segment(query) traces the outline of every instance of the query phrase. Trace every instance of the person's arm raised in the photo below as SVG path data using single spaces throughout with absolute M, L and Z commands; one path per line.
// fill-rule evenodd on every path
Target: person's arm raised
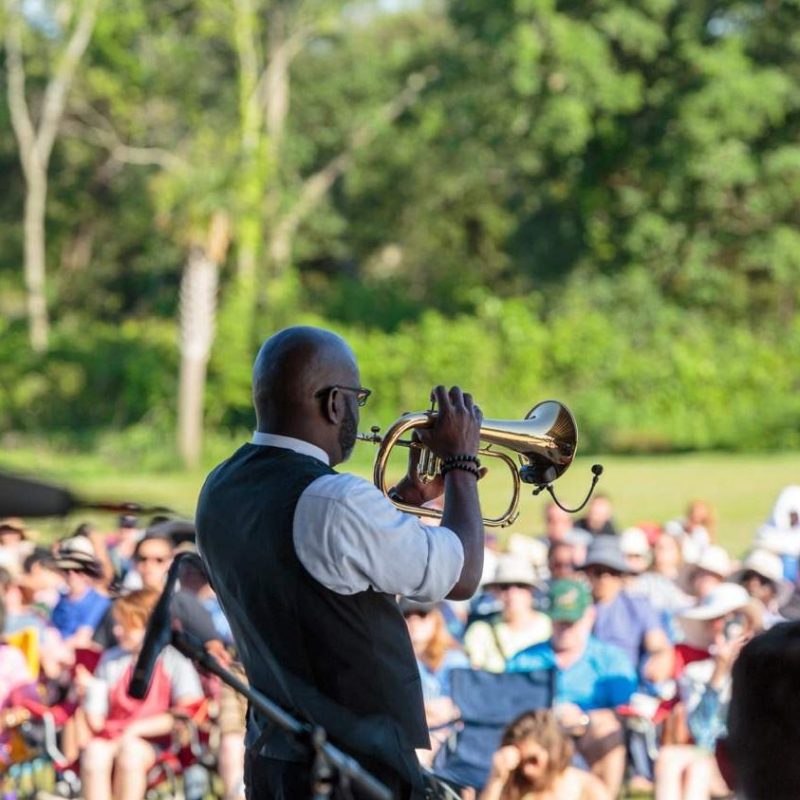
M 478 588 L 483 568 L 484 544 L 484 530 L 479 503 L 477 484 L 479 471 L 475 463 L 467 460 L 455 462 L 457 466 L 449 465 L 444 478 L 444 512 L 441 524 L 453 531 L 461 542 L 464 552 L 464 564 L 458 580 L 448 595 L 450 599 L 462 600 L 470 598 Z M 418 429 L 420 442 L 444 461 L 462 456 L 474 459 L 478 451 L 483 414 L 470 395 L 462 392 L 459 387 L 453 387 L 448 391 L 441 384 L 432 391 L 437 404 L 437 415 L 431 428 Z

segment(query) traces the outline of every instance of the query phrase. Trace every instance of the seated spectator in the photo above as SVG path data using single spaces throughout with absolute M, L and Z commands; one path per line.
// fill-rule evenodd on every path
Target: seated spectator
M 199 565 L 189 560 L 184 560 L 180 568 L 180 590 L 178 594 L 185 593 L 195 598 L 209 615 L 216 633 L 216 637 L 226 645 L 233 645 L 233 636 L 230 626 L 217 597 L 209 582 L 205 572 Z M 180 552 L 197 552 L 195 547 L 184 544 L 179 548 Z
M 553 582 L 550 588 L 550 616 L 554 625 L 551 640 L 533 646 L 519 653 L 509 661 L 508 671 L 556 670 L 556 713 L 561 724 L 575 736 L 577 749 L 606 787 L 612 797 L 616 797 L 622 782 L 625 764 L 625 752 L 623 731 L 613 709 L 628 702 L 637 685 L 636 673 L 626 654 L 617 647 L 600 642 L 590 635 L 596 616 L 589 590 L 584 581 L 567 579 Z
M 13 577 L 7 569 L 0 565 L 0 599 L 4 604 L 6 612 L 5 633 L 13 633 L 28 628 L 32 628 L 39 632 L 43 632 L 47 626 L 47 619 L 41 611 L 28 605 L 25 601 L 21 581 L 21 575 Z
M 55 558 L 54 565 L 65 574 L 66 590 L 61 596 L 52 613 L 51 623 L 59 632 L 66 645 L 74 649 L 90 646 L 94 630 L 102 619 L 110 605 L 110 599 L 95 589 L 95 582 L 103 576 L 102 566 L 96 558 L 91 542 L 86 537 L 78 536 L 63 541 L 59 544 Z
M 754 543 L 755 548 L 766 549 L 778 555 L 783 563 L 784 576 L 787 580 L 794 581 L 800 567 L 800 485 L 786 486 L 778 496 L 768 520 L 757 532 Z
M 137 542 L 142 538 L 143 533 L 139 529 L 137 519 L 134 515 L 120 515 L 117 529 L 108 536 L 106 540 L 107 552 L 118 582 L 122 582 L 133 567 L 133 557 Z
M 800 623 L 781 623 L 746 644 L 734 664 L 728 724 L 729 734 L 726 748 L 729 753 L 737 797 L 743 800 L 796 800 L 800 784 L 800 729 L 797 724 L 800 714 Z
M 638 527 L 628 527 L 620 534 L 619 545 L 628 566 L 630 576 L 637 576 L 645 572 L 651 564 L 652 552 L 646 533 Z
M 549 548 L 556 542 L 569 544 L 573 549 L 572 557 L 575 563 L 582 563 L 586 548 L 591 540 L 591 535 L 588 531 L 575 527 L 571 515 L 562 509 L 555 502 L 549 502 L 544 508 L 545 532 L 539 539 Z
M 793 588 L 783 577 L 783 567 L 780 557 L 766 550 L 757 549 L 748 554 L 739 570 L 731 576 L 731 580 L 743 586 L 751 597 L 760 602 L 764 609 L 764 627 L 768 628 L 779 622 L 786 621 L 779 611 L 780 607 L 792 594 Z
M 140 584 L 144 588 L 158 592 L 162 591 L 174 554 L 172 539 L 167 534 L 149 533 L 134 546 L 133 567 L 123 584 Z M 171 613 L 181 626 L 206 644 L 208 650 L 224 664 L 229 663 L 229 658 L 215 628 L 211 615 L 192 592 L 182 589 L 174 593 L 171 604 Z M 113 616 L 110 608 L 98 626 L 94 636 L 94 643 L 103 648 L 113 647 L 117 644 L 113 628 Z M 128 587 L 123 586 L 123 590 L 131 591 Z
M 713 507 L 701 500 L 694 500 L 688 506 L 686 515 L 683 519 L 670 521 L 665 526 L 666 532 L 676 537 L 680 542 L 684 561 L 688 563 L 696 563 L 702 554 L 716 539 L 716 517 Z
M 29 594 L 28 601 L 44 615 L 49 619 L 65 585 L 64 577 L 55 566 L 54 558 L 49 549 L 42 547 L 37 547 L 24 559 L 21 579 L 21 583 Z
M 0 768 L 8 763 L 9 754 L 7 750 L 9 742 L 8 732 L 3 728 L 10 727 L 3 723 L 3 719 L 10 720 L 16 716 L 15 702 L 23 697 L 28 696 L 38 700 L 35 681 L 35 677 L 30 673 L 26 659 L 22 651 L 6 643 L 2 634 L 5 627 L 6 618 L 4 605 L 0 600 Z
M 72 661 L 72 653 L 64 644 L 59 632 L 50 625 L 47 616 L 38 608 L 25 601 L 30 594 L 24 586 L 24 574 L 13 578 L 6 569 L 0 567 L 0 600 L 6 609 L 5 634 L 19 633 L 27 629 L 33 631 L 38 642 L 38 658 L 43 674 L 49 678 L 56 678 L 60 673 L 64 665 Z
M 506 549 L 508 554 L 529 562 L 533 568 L 538 584 L 547 577 L 547 566 L 548 546 L 541 539 L 521 533 L 510 533 L 506 543 Z M 490 580 L 494 573 L 490 573 L 486 581 Z
M 727 579 L 731 572 L 731 565 L 728 553 L 721 547 L 714 544 L 705 549 L 695 563 L 687 565 L 687 581 L 689 594 L 699 599 L 703 598 Z
M 143 588 L 148 588 L 160 591 L 163 585 L 174 555 L 174 549 L 172 540 L 167 534 L 149 533 L 138 539 L 134 546 L 130 568 L 121 584 L 123 592 Z
M 745 613 L 756 608 L 743 588 L 735 584 L 724 583 L 704 598 L 696 607 L 683 612 L 681 621 L 700 623 L 704 631 L 710 657 L 693 661 L 685 666 L 679 682 L 681 700 L 684 705 L 693 745 L 667 745 L 661 748 L 656 764 L 656 800 L 682 800 L 686 798 L 726 797 L 730 792 L 713 757 L 717 740 L 724 735 L 730 691 L 731 669 L 741 648 L 760 628 L 759 617 Z
M 10 572 L 15 573 L 20 569 L 25 558 L 33 550 L 33 545 L 28 538 L 28 532 L 24 521 L 19 518 L 13 517 L 0 520 L 0 552 L 3 556 L 4 565 L 8 568 Z
M 156 760 L 159 739 L 169 735 L 175 724 L 169 709 L 178 708 L 189 709 L 202 701 L 203 696 L 199 678 L 191 662 L 171 647 L 167 647 L 157 661 L 148 695 L 142 701 L 128 697 L 127 688 L 132 668 L 143 643 L 147 621 L 158 599 L 158 594 L 151 590 L 139 590 L 115 601 L 113 611 L 119 645 L 103 654 L 93 676 L 81 666 L 77 667 L 76 680 L 83 694 L 83 707 L 88 725 L 94 735 L 81 757 L 81 774 L 84 800 L 141 800 L 145 793 L 147 772 Z
M 800 574 L 794 576 L 791 594 L 785 599 L 780 607 L 779 612 L 782 617 L 788 621 L 795 621 L 800 620 Z
M 548 553 L 548 569 L 551 580 L 557 580 L 573 577 L 577 570 L 573 546 L 566 542 L 553 542 L 550 546 Z
M 591 800 L 610 800 L 610 796 L 602 782 L 595 776 L 571 766 L 574 745 L 569 737 L 561 728 L 552 711 L 543 709 L 522 714 L 507 727 L 503 734 L 500 749 L 494 754 L 489 781 L 480 796 L 480 800 Z
M 609 497 L 603 494 L 594 494 L 588 505 L 586 516 L 576 522 L 574 527 L 588 531 L 592 536 L 605 535 L 616 536 L 617 532 L 613 522 L 613 508 Z
M 658 682 L 669 679 L 672 669 L 672 648 L 658 614 L 646 598 L 630 594 L 624 587 L 623 577 L 631 571 L 621 550 L 618 537 L 597 536 L 589 547 L 583 570 L 589 581 L 595 605 L 595 620 L 592 633 L 597 640 L 617 646 L 626 653 L 643 681 Z
M 420 603 L 404 598 L 398 603 L 407 625 L 421 678 L 423 695 L 429 727 L 434 727 L 450 720 L 455 716 L 451 698 L 450 673 L 453 668 L 469 668 L 469 661 L 458 644 L 449 633 L 438 603 Z
M 630 594 L 645 597 L 659 614 L 668 632 L 674 636 L 672 621 L 674 614 L 694 604 L 695 599 L 682 590 L 678 582 L 682 561 L 680 548 L 676 539 L 668 534 L 662 533 L 657 538 L 652 549 L 652 563 L 648 570 L 638 575 L 625 586 Z
M 464 637 L 464 646 L 473 668 L 496 672 L 504 672 L 507 660 L 516 653 L 531 645 L 548 639 L 551 633 L 551 624 L 548 616 L 534 608 L 534 591 L 536 577 L 531 563 L 514 556 L 506 555 L 500 557 L 495 574 L 486 588 L 498 595 L 502 611 L 491 619 L 474 621 L 468 628 Z

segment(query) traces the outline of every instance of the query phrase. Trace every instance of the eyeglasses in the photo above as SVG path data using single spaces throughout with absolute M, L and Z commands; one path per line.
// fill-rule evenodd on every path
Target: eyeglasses
M 150 562 L 158 564 L 164 564 L 171 559 L 167 556 L 148 556 L 136 555 L 135 560 L 139 563 L 145 563 Z
M 422 619 L 427 618 L 431 612 L 427 611 L 418 611 L 409 611 L 404 614 L 404 618 L 407 620 L 414 617 L 418 617 Z
M 355 394 L 358 407 L 365 407 L 367 400 L 372 393 L 370 389 L 359 387 L 352 387 L 337 385 L 331 385 L 333 386 L 326 387 L 316 392 L 314 396 L 318 398 L 334 390 L 346 391 Z

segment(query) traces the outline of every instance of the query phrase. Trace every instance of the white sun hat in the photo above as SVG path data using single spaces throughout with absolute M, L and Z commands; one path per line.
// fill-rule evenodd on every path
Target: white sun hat
M 684 619 L 697 620 L 711 620 L 726 616 L 728 614 L 745 608 L 750 601 L 750 597 L 743 587 L 734 583 L 727 582 L 721 584 L 714 589 L 705 597 L 700 600 L 697 605 L 680 613 L 679 616 Z

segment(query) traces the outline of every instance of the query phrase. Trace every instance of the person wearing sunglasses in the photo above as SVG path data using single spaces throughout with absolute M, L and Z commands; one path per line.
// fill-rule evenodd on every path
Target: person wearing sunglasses
M 133 553 L 133 568 L 127 575 L 121 587 L 121 594 L 125 596 L 131 592 L 145 589 L 161 593 L 174 555 L 172 539 L 168 534 L 151 529 L 137 543 Z M 202 642 L 214 655 L 221 655 L 225 661 L 225 648 L 215 628 L 211 614 L 191 592 L 183 588 L 174 593 L 170 607 L 172 617 L 185 629 Z M 113 612 L 111 607 L 96 628 L 92 641 L 96 645 L 105 649 L 117 646 L 118 642 L 114 629 Z
M 102 566 L 89 539 L 84 536 L 76 536 L 61 541 L 55 550 L 54 565 L 64 575 L 66 587 L 52 612 L 51 623 L 61 635 L 64 642 L 69 648 L 83 648 L 89 646 L 95 629 L 108 611 L 111 601 L 109 597 L 97 590 L 96 586 L 103 576 Z
M 341 337 L 320 328 L 294 327 L 278 332 L 264 343 L 255 361 L 252 380 L 257 429 L 252 438 L 210 474 L 200 494 L 197 513 L 198 547 L 238 644 L 250 684 L 277 702 L 324 727 L 332 740 L 366 766 L 400 798 L 420 797 L 425 789 L 414 749 L 430 748 L 420 681 L 409 633 L 395 599 L 398 595 L 426 602 L 470 598 L 479 585 L 483 561 L 484 533 L 477 492 L 477 455 L 482 414 L 470 395 L 457 387 L 437 386 L 432 393 L 437 412 L 430 428 L 418 431 L 421 442 L 446 462 L 443 474 L 427 485 L 417 477 L 411 449 L 409 472 L 394 488 L 392 495 L 417 506 L 445 494 L 441 527 L 426 526 L 418 517 L 400 512 L 370 481 L 333 469 L 349 457 L 356 443 L 360 412 L 368 398 L 353 351 Z M 248 797 L 299 798 L 309 795 L 310 764 L 255 712 L 248 721 L 245 775 Z

